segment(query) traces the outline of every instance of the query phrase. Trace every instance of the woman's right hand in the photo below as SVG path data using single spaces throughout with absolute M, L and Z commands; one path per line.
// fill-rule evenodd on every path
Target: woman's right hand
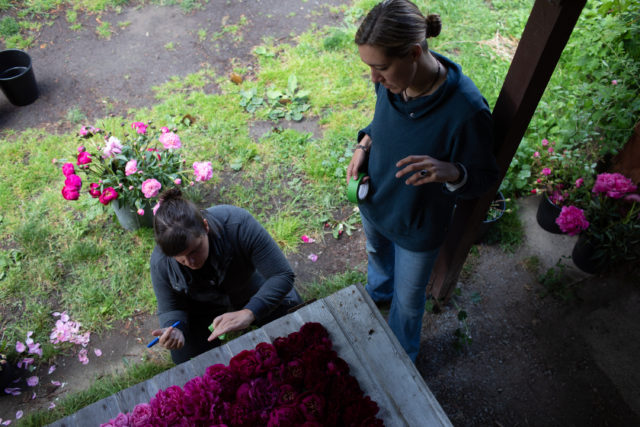
M 358 174 L 361 169 L 363 169 L 367 156 L 367 151 L 360 149 L 355 149 L 352 158 L 348 166 L 346 180 L 347 186 L 351 178 L 356 179 L 358 178 Z M 359 143 L 370 148 L 372 140 L 366 133 Z
M 160 337 L 158 343 L 168 350 L 174 350 L 182 348 L 184 346 L 185 340 L 182 330 L 172 327 L 167 328 L 152 330 L 151 334 L 156 337 Z

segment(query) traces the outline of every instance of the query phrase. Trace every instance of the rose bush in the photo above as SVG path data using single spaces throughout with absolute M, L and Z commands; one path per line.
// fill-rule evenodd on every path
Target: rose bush
M 176 132 L 164 127 L 157 129 L 149 123 L 133 122 L 130 127 L 133 131 L 127 134 L 126 129 L 119 132 L 108 132 L 97 128 L 83 126 L 77 134 L 82 141 L 75 155 L 75 162 L 71 161 L 63 162 L 61 167 L 65 180 L 61 195 L 68 200 L 76 200 L 80 197 L 83 181 L 75 171 L 82 172 L 89 183 L 86 187 L 89 194 L 105 206 L 117 199 L 121 206 L 127 206 L 141 215 L 145 214 L 144 210 L 147 206 L 152 205 L 160 192 L 172 186 L 192 185 L 196 182 L 203 182 L 212 178 L 213 174 L 211 162 L 193 162 L 193 178 L 189 179 L 190 171 L 179 151 L 182 146 L 182 142 Z
M 357 381 L 350 375 L 348 366 L 334 351 L 326 329 L 318 323 L 306 323 L 299 331 L 275 340 L 274 344 L 260 343 L 252 350 L 243 351 L 232 358 L 228 366 L 219 364 L 208 367 L 204 375 L 190 380 L 182 388 L 175 386 L 159 391 L 150 402 L 137 405 L 131 413 L 119 415 L 101 426 L 175 425 L 196 426 L 266 426 L 270 427 L 347 425 L 352 426 L 383 426 L 382 421 L 375 416 L 379 410 L 378 405 L 362 392 Z

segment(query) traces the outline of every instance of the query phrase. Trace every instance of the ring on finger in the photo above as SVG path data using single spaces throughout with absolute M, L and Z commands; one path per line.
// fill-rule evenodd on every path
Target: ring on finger
M 426 177 L 430 175 L 430 172 L 428 170 L 424 169 L 422 170 L 420 170 L 419 173 L 422 177 Z

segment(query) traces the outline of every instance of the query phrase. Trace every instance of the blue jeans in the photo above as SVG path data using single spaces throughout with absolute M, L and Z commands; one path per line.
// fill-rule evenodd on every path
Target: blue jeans
M 366 289 L 371 297 L 375 302 L 382 302 L 391 301 L 391 305 L 388 320 L 390 327 L 413 362 L 415 362 L 419 350 L 422 322 L 425 309 L 426 297 L 426 289 L 435 260 L 438 254 L 439 248 L 424 252 L 415 252 L 404 249 L 385 237 L 376 230 L 374 224 L 361 215 L 367 241 L 366 246 L 368 257 L 368 281 Z

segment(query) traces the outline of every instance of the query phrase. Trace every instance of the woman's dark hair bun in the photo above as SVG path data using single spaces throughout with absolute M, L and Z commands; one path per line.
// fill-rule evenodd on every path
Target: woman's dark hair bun
M 426 18 L 426 38 L 437 37 L 440 33 L 442 28 L 442 24 L 441 19 L 439 14 L 429 14 Z
M 165 191 L 160 195 L 159 200 L 162 204 L 162 202 L 166 202 L 172 200 L 181 200 L 182 198 L 182 194 L 181 190 L 177 187 L 173 187 Z

